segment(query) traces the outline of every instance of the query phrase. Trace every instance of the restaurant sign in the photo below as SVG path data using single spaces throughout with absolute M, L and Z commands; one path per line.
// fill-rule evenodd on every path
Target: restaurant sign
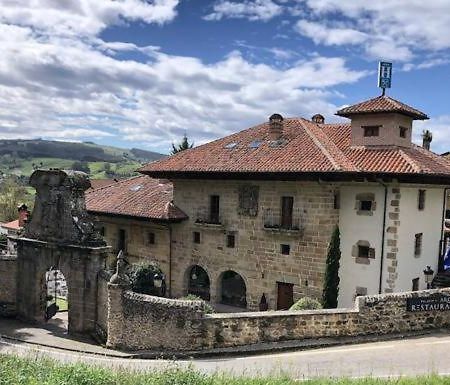
M 437 311 L 450 311 L 450 295 L 439 294 L 428 297 L 423 297 L 407 298 L 407 311 L 414 312 Z

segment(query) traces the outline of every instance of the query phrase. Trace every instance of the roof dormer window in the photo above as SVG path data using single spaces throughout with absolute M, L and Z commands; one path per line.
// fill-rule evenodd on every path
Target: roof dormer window
M 379 130 L 380 126 L 362 126 L 362 127 L 364 131 L 364 137 L 374 137 L 379 136 Z

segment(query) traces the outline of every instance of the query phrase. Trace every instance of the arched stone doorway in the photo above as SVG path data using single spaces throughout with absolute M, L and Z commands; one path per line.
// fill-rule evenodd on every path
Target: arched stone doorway
M 246 285 L 244 280 L 241 275 L 234 271 L 228 270 L 221 274 L 220 281 L 220 299 L 221 303 L 226 305 L 247 308 L 246 289 Z
M 45 317 L 46 321 L 50 321 L 60 328 L 68 329 L 68 316 L 69 304 L 67 280 L 61 270 L 56 267 L 52 267 L 45 272 L 45 291 Z
M 210 301 L 210 280 L 208 275 L 206 271 L 202 267 L 198 265 L 194 265 L 189 269 L 188 284 L 188 294 L 192 294 L 197 296 L 207 301 Z

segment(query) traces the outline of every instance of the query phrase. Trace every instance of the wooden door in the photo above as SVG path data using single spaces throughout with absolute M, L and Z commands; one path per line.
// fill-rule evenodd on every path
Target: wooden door
M 280 282 L 277 282 L 278 289 L 277 306 L 277 310 L 287 310 L 292 306 L 293 302 L 293 284 Z

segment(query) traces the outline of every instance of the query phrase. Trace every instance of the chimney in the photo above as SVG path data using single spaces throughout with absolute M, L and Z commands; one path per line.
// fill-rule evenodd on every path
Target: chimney
M 312 122 L 319 124 L 323 124 L 325 123 L 325 119 L 323 115 L 319 114 L 316 114 L 311 118 Z
M 269 119 L 269 136 L 270 140 L 275 141 L 280 139 L 282 135 L 283 131 L 283 118 L 280 114 L 274 113 L 276 114 L 271 115 Z
M 424 130 L 422 134 L 423 144 L 423 148 L 427 150 L 430 150 L 431 143 L 433 138 L 432 133 L 432 132 L 428 130 Z
M 18 215 L 19 227 L 23 227 L 28 219 L 29 213 L 27 206 L 25 204 L 21 204 L 23 205 L 18 206 Z

